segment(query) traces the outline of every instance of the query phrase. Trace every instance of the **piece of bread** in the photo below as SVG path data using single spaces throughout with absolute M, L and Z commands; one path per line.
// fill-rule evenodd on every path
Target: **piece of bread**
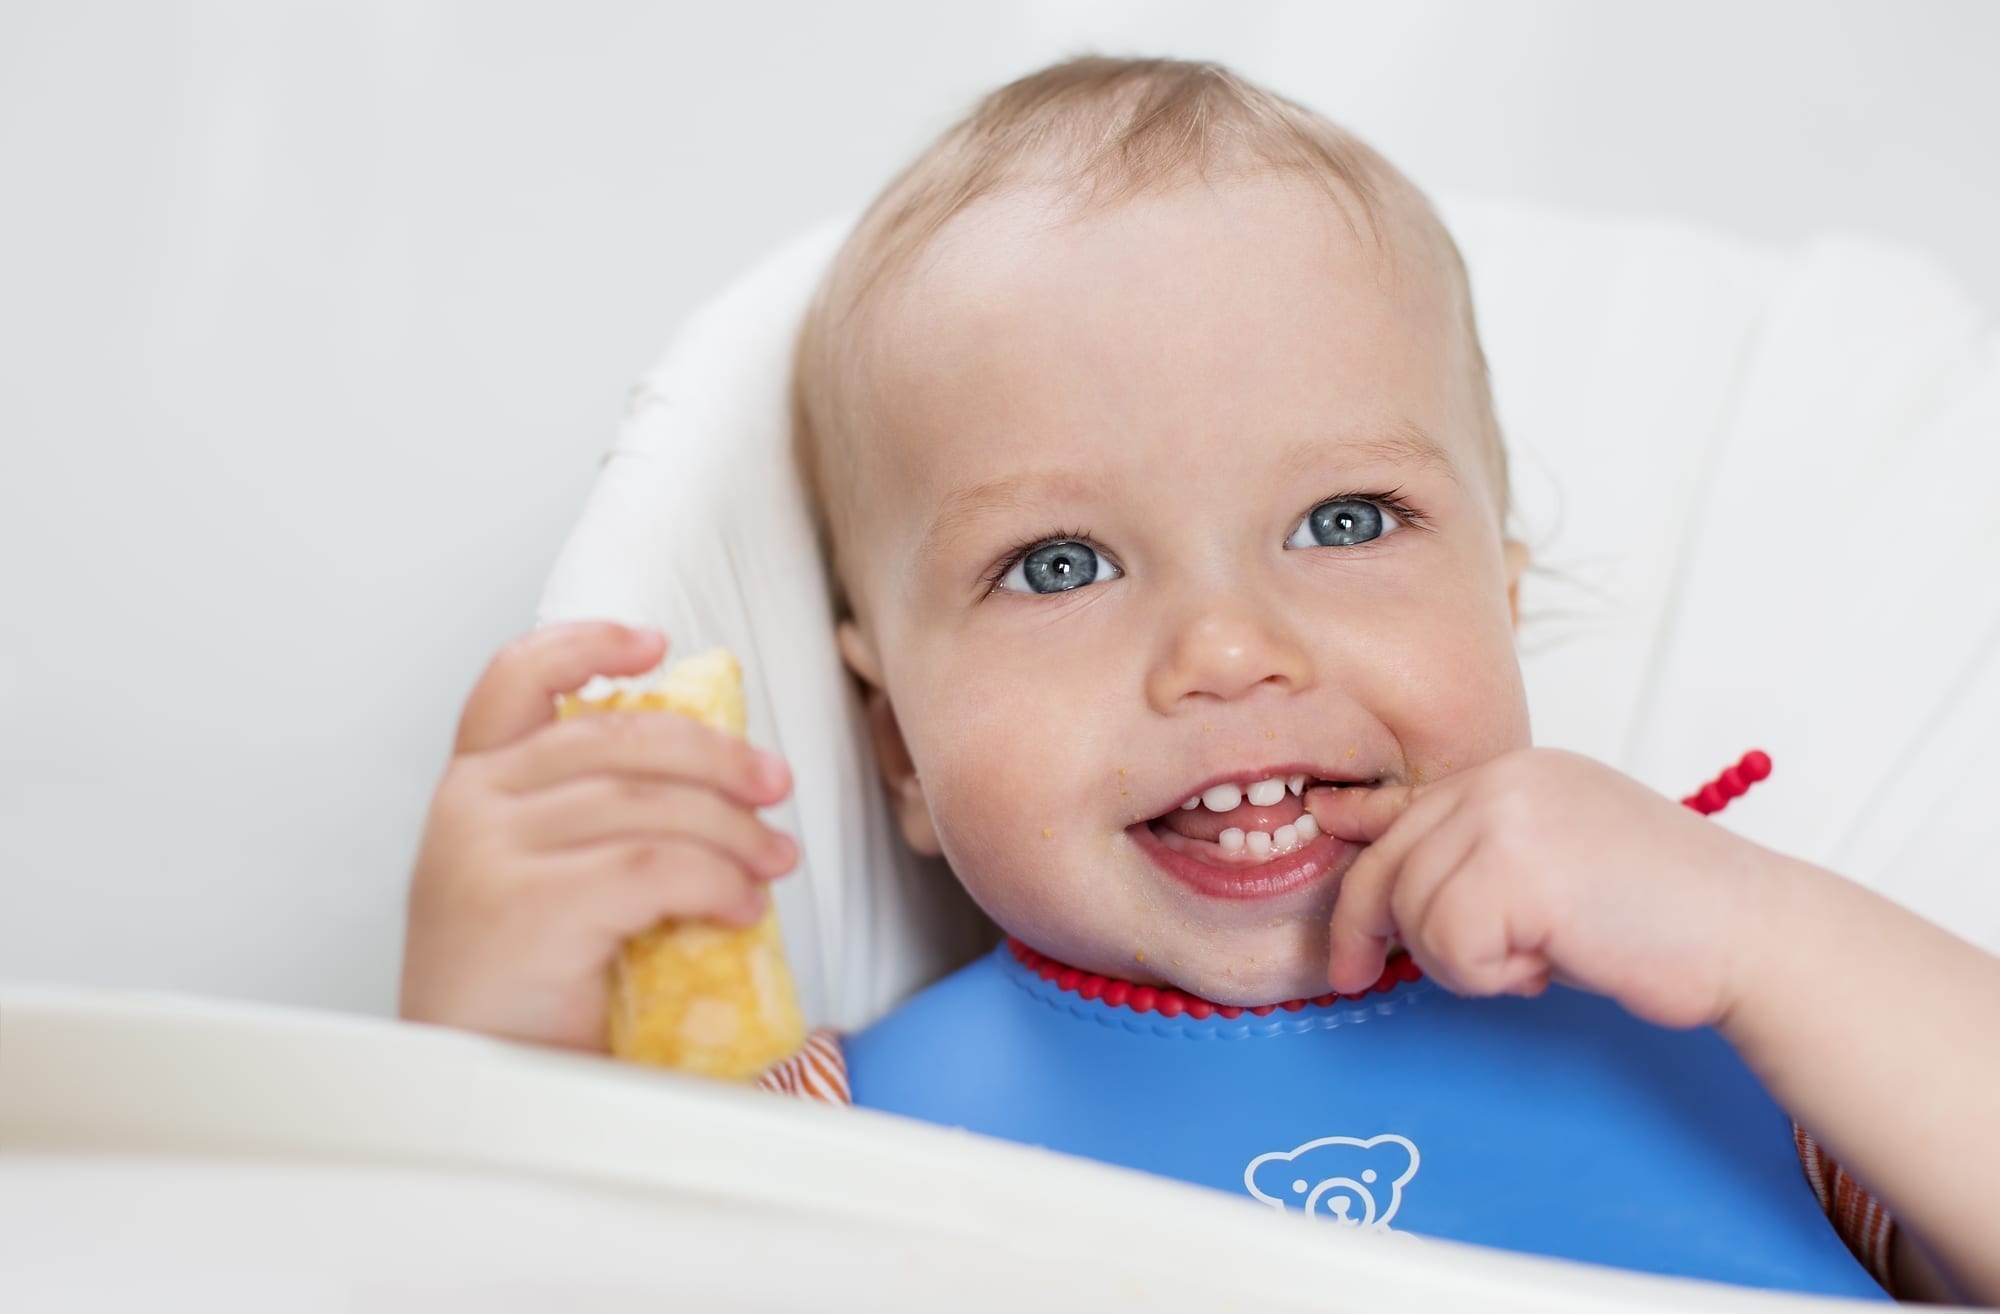
M 743 929 L 693 922 L 667 922 L 628 941 L 612 967 L 607 1019 L 608 1046 L 617 1057 L 728 1079 L 750 1079 L 800 1048 L 806 1035 L 773 907 L 757 925 Z M 558 701 L 559 716 L 608 711 L 669 711 L 688 716 L 741 738 L 746 722 L 740 665 L 726 649 L 713 649 L 638 680 L 600 681 Z

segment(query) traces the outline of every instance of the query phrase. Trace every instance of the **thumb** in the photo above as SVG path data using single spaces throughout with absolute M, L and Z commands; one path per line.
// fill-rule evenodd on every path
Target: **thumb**
M 1323 832 L 1350 843 L 1371 844 L 1380 839 L 1407 808 L 1414 797 L 1415 787 L 1404 785 L 1385 785 L 1373 787 L 1319 787 L 1305 792 L 1303 803 Z
M 555 719 L 554 696 L 578 689 L 594 675 L 620 676 L 642 674 L 660 663 L 668 647 L 666 637 L 657 630 L 633 628 L 606 620 L 557 624 L 537 629 L 507 645 L 495 656 L 469 696 L 461 718 L 455 753 L 478 752 L 500 747 Z

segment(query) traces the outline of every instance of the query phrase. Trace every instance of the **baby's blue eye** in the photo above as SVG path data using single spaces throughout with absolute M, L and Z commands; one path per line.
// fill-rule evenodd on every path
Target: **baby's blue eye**
M 1035 594 L 1050 594 L 1079 588 L 1099 580 L 1117 578 L 1122 572 L 1088 544 L 1072 539 L 1061 539 L 1037 545 L 1022 555 L 1000 580 L 998 587 L 1003 590 Z
M 1286 548 L 1334 547 L 1353 546 L 1385 536 L 1401 525 L 1393 512 L 1375 502 L 1353 498 L 1340 498 L 1319 504 L 1304 516 L 1285 544 Z

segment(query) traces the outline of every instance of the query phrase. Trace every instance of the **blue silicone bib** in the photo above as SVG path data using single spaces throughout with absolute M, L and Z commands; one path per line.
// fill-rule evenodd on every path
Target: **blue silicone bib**
M 1886 1298 L 1833 1231 L 1802 1175 L 1788 1119 L 1720 1036 L 1709 1030 L 1669 1031 L 1635 1020 L 1610 1001 L 1554 986 L 1540 999 L 1462 999 L 1420 980 L 1359 999 L 1235 1017 L 1170 1017 L 1085 998 L 1031 972 L 1005 946 L 917 997 L 846 1043 L 856 1104 L 1148 1171 L 1357 1225 L 1662 1273 L 1816 1293 Z

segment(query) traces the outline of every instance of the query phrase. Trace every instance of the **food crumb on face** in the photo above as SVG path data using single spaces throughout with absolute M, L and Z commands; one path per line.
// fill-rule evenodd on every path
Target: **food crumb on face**
M 1203 733 L 1211 733 L 1213 729 L 1212 725 L 1204 724 L 1202 728 Z
M 1051 828 L 1047 827 L 1043 827 L 1041 833 L 1044 838 L 1052 838 L 1053 833 Z
M 1117 774 L 1122 777 L 1127 775 L 1127 770 L 1123 767 L 1117 769 Z
M 1273 730 L 1267 730 L 1264 737 L 1268 740 L 1272 740 L 1276 738 L 1276 732 Z
M 1142 951 L 1136 951 L 1134 957 L 1135 961 L 1139 963 L 1143 963 L 1147 961 L 1147 955 Z
M 1350 747 L 1346 753 L 1346 758 L 1351 759 L 1355 756 L 1357 751 L 1355 747 Z

